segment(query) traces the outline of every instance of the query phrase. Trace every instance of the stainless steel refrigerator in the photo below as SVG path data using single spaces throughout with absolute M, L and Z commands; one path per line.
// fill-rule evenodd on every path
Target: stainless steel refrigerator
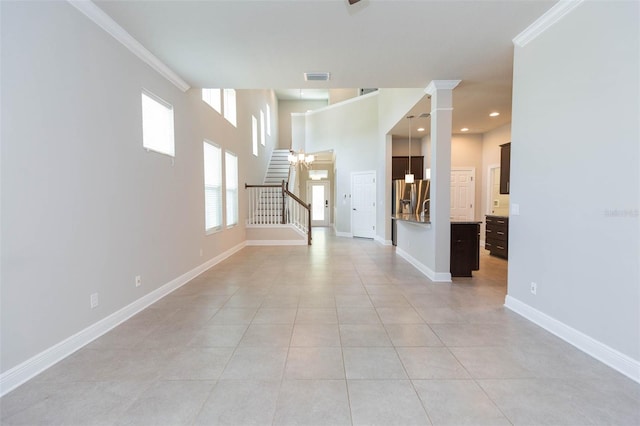
M 392 214 L 413 214 L 420 215 L 424 212 L 424 216 L 428 218 L 430 203 L 430 180 L 415 180 L 413 184 L 406 183 L 405 180 L 394 180 L 392 187 Z

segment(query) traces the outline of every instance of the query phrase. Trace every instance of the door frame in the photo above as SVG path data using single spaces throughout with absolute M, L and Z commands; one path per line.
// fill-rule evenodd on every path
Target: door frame
M 321 185 L 325 187 L 325 218 L 322 224 L 314 224 L 313 217 L 311 220 L 312 227 L 314 226 L 327 227 L 331 225 L 331 186 L 329 180 L 307 180 L 306 193 L 308 203 L 312 202 L 312 196 L 313 196 L 311 188 L 314 185 Z M 313 204 L 312 207 L 313 210 Z

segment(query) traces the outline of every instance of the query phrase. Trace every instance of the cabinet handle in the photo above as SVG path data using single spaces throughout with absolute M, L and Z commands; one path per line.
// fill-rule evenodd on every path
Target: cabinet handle
M 496 222 L 499 224 L 503 224 L 506 222 L 499 220 Z
M 491 233 L 492 231 L 493 230 L 486 229 L 486 233 Z
M 502 232 L 498 231 L 497 234 L 500 235 L 504 235 L 504 232 Z
M 504 247 L 500 246 L 495 246 L 499 249 L 504 250 Z

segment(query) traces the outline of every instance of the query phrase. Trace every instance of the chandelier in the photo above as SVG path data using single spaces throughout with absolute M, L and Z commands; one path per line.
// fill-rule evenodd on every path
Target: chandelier
M 292 150 L 288 156 L 288 160 L 290 164 L 294 166 L 298 164 L 302 165 L 308 168 L 315 161 L 315 156 L 311 154 L 308 155 L 301 151 L 297 153 Z

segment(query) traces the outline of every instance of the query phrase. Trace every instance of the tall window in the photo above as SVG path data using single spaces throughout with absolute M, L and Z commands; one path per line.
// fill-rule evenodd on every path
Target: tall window
M 233 125 L 237 127 L 236 110 L 236 93 L 234 89 L 224 89 L 223 93 L 224 107 L 224 117 Z
M 227 151 L 225 153 L 225 171 L 226 193 L 226 226 L 232 226 L 238 224 L 238 160 L 236 155 Z
M 252 115 L 252 152 L 254 156 L 258 156 L 258 122 L 256 117 Z
M 202 88 L 202 100 L 212 107 L 215 110 L 219 113 L 222 113 L 222 100 L 221 95 L 222 97 L 221 89 L 209 88 Z
M 206 141 L 203 143 L 204 157 L 204 184 L 205 206 L 205 229 L 208 234 L 220 229 L 222 225 L 222 203 L 221 148 Z
M 263 111 L 261 109 L 260 114 L 260 142 L 262 146 L 266 146 L 266 136 L 265 119 L 265 115 Z
M 142 103 L 143 147 L 147 149 L 171 156 L 175 156 L 174 127 L 173 110 L 173 106 L 148 92 L 142 92 L 141 97 Z
M 267 103 L 266 107 L 267 133 L 270 137 L 271 135 L 271 112 L 270 107 Z

